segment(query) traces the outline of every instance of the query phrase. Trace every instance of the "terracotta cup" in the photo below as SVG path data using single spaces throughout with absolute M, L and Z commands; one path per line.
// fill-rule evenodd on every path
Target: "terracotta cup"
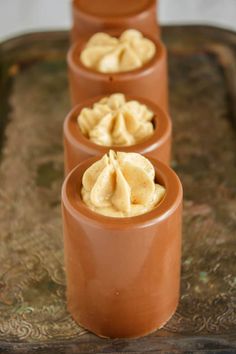
M 71 40 L 74 42 L 83 39 L 87 40 L 92 35 L 97 32 L 112 30 L 116 30 L 132 28 L 136 29 L 142 32 L 145 31 L 151 35 L 155 35 L 158 39 L 160 35 L 160 27 L 157 21 L 157 16 L 156 12 L 157 8 L 157 0 L 127 0 L 129 1 L 121 0 L 98 0 L 94 1 L 84 0 L 73 0 L 72 7 L 73 27 L 71 33 Z
M 123 147 L 112 146 L 108 147 L 95 144 L 82 134 L 77 121 L 77 117 L 83 108 L 87 107 L 91 108 L 95 102 L 97 102 L 105 96 L 103 95 L 83 102 L 75 107 L 71 111 L 67 116 L 64 122 L 63 132 L 64 138 L 64 157 L 65 173 L 66 175 L 79 163 L 93 156 L 101 156 L 108 152 L 111 149 L 126 152 L 136 152 L 141 154 L 145 154 L 149 157 L 156 158 L 165 163 L 170 164 L 171 151 L 172 125 L 169 116 L 155 104 L 146 99 L 134 97 L 135 96 L 126 96 L 126 100 L 136 100 L 145 105 L 154 112 L 153 122 L 155 130 L 153 135 L 143 142 L 131 146 Z
M 67 176 L 62 189 L 62 203 L 64 234 L 65 260 L 67 283 L 67 299 L 68 309 L 77 323 L 99 336 L 113 338 L 133 338 L 143 336 L 160 328 L 169 320 L 174 313 L 178 304 L 180 283 L 182 204 L 182 189 L 180 181 L 174 172 L 166 165 L 156 160 L 151 159 L 156 171 L 156 181 L 165 186 L 167 191 L 163 201 L 153 210 L 145 214 L 128 218 L 115 218 L 103 216 L 92 211 L 84 204 L 80 195 L 81 181 L 85 170 L 98 159 L 92 158 L 81 163 Z
M 144 35 L 155 43 L 157 48 L 155 56 L 147 63 L 140 68 L 131 71 L 119 73 L 109 73 L 111 74 L 101 73 L 85 67 L 80 60 L 80 54 L 86 42 L 78 42 L 72 46 L 68 53 L 67 59 L 69 71 L 69 79 L 71 100 L 72 106 L 82 102 L 87 99 L 103 94 L 105 95 L 117 92 L 124 92 L 122 93 L 146 98 L 159 105 L 163 110 L 168 111 L 168 86 L 167 63 L 167 54 L 165 46 L 158 40 L 153 37 Z M 116 33 L 117 37 L 123 32 Z M 114 36 L 114 34 L 108 31 L 107 32 Z

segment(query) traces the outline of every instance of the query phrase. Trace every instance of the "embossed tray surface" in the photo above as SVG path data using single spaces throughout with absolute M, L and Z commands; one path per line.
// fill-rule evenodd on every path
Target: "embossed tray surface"
M 236 353 L 236 133 L 235 129 L 236 103 L 236 33 L 205 27 L 164 27 L 163 37 L 169 51 L 170 93 L 171 113 L 174 126 L 173 167 L 182 179 L 185 194 L 183 228 L 183 246 L 181 299 L 177 312 L 165 328 L 147 337 L 135 340 L 106 340 L 98 338 L 77 326 L 66 311 L 62 232 L 60 205 L 60 192 L 63 176 L 62 122 L 69 109 L 67 74 L 65 58 L 69 43 L 66 32 L 32 34 L 10 40 L 0 45 L 0 211 L 0 352 L 19 353 L 108 353 L 121 352 L 125 353 L 156 352 L 190 353 L 194 351 L 209 353 Z

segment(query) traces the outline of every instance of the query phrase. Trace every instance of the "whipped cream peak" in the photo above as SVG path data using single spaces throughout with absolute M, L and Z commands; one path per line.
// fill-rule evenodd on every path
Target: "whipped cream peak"
M 102 73 L 116 73 L 134 70 L 141 67 L 154 57 L 156 50 L 155 44 L 150 40 L 144 37 L 142 33 L 137 30 L 130 29 L 123 32 L 119 38 L 113 37 L 105 33 L 97 33 L 91 37 L 82 51 L 80 57 L 81 62 L 84 66 Z
M 83 200 L 91 210 L 104 215 L 115 217 L 126 217 L 138 215 L 148 212 L 157 206 L 164 196 L 165 192 L 165 188 L 158 184 L 155 184 L 155 171 L 153 166 L 150 161 L 141 155 L 136 153 L 115 152 L 111 150 L 104 156 L 88 168 L 83 175 L 81 192 Z
M 92 108 L 83 108 L 78 117 L 78 124 L 83 135 L 84 135 L 95 144 L 106 146 L 130 146 L 142 142 L 151 136 L 154 132 L 154 128 L 152 121 L 154 114 L 146 105 L 142 104 L 135 100 L 127 101 L 124 95 L 119 93 L 110 96 L 102 98 L 99 102 L 95 103 Z

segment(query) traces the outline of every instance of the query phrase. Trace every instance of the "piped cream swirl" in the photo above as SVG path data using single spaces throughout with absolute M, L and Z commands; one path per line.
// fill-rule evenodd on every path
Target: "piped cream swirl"
M 123 32 L 119 38 L 113 37 L 105 33 L 97 33 L 91 37 L 82 51 L 80 57 L 81 62 L 84 66 L 102 73 L 114 73 L 130 71 L 141 67 L 154 57 L 156 50 L 155 44 L 150 40 L 144 37 L 141 32 L 133 29 L 130 29 Z
M 154 128 L 152 121 L 154 114 L 147 106 L 134 100 L 130 101 L 126 101 L 124 94 L 112 94 L 111 96 L 105 97 L 98 102 L 94 104 L 92 108 L 83 108 L 78 117 L 78 124 L 82 133 L 91 141 L 96 144 L 104 146 L 130 146 L 142 142 L 151 136 L 154 132 Z
M 83 176 L 81 193 L 84 203 L 92 210 L 100 214 L 113 217 L 129 217 L 146 213 L 156 207 L 163 198 L 165 194 L 165 187 L 155 183 L 155 171 L 153 166 L 149 160 L 141 155 L 136 153 L 128 153 L 111 151 L 105 155 L 86 170 Z

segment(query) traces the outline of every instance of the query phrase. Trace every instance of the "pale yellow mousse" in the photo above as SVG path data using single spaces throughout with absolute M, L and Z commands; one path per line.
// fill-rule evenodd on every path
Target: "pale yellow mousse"
M 82 64 L 86 67 L 102 73 L 116 73 L 129 71 L 140 68 L 154 57 L 156 50 L 155 44 L 150 40 L 144 37 L 142 33 L 134 29 L 130 29 L 123 32 L 119 38 L 113 37 L 105 33 L 97 33 L 91 37 L 82 51 L 80 57 Z
M 127 153 L 110 151 L 86 170 L 83 176 L 81 193 L 84 203 L 92 210 L 100 214 L 112 217 L 130 217 L 146 213 L 156 207 L 164 197 L 166 191 L 164 187 L 155 183 L 155 171 L 153 166 L 148 159 L 137 153 Z
M 154 133 L 154 128 L 152 121 L 154 114 L 146 105 L 142 104 L 135 100 L 127 101 L 123 94 L 112 94 L 111 96 L 105 97 L 98 102 L 94 104 L 92 108 L 84 108 L 80 113 L 77 120 L 81 131 L 83 135 L 96 144 L 104 146 L 130 146 L 142 142 L 150 137 Z

